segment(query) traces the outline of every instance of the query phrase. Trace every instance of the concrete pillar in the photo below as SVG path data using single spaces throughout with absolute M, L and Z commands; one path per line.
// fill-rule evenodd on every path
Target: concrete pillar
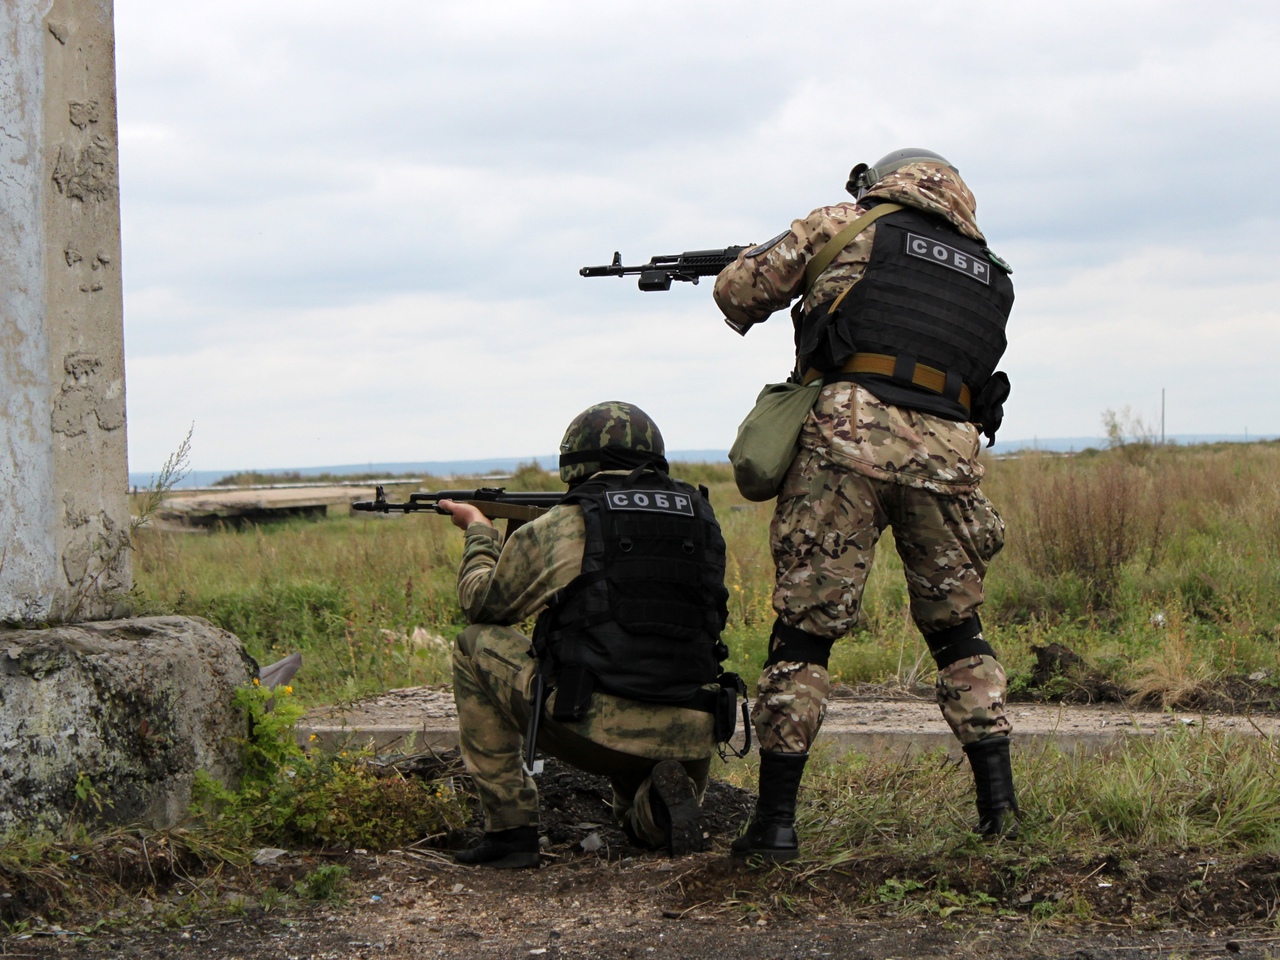
M 123 611 L 122 596 L 130 587 L 117 134 L 112 0 L 0 0 L 0 623 L 34 623 L 107 618 Z

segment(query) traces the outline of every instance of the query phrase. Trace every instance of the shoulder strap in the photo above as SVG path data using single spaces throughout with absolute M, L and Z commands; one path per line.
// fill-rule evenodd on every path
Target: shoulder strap
M 881 203 L 849 224 L 827 242 L 815 256 L 806 264 L 803 296 L 807 296 L 818 278 L 826 269 L 839 252 L 880 217 L 903 209 L 903 205 L 892 203 Z

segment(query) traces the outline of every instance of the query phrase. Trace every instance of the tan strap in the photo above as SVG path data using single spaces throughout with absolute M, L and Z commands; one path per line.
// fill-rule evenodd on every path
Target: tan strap
M 894 377 L 898 359 L 892 356 L 872 353 L 858 352 L 848 359 L 841 368 L 842 373 L 871 373 Z M 933 367 L 917 363 L 914 368 L 911 380 L 914 384 L 941 395 L 945 393 L 946 373 Z M 971 410 L 971 392 L 968 384 L 962 384 L 958 400 L 967 411 Z
M 808 295 L 817 279 L 827 268 L 833 259 L 854 239 L 863 232 L 876 220 L 880 217 L 903 209 L 903 205 L 891 203 L 882 203 L 850 223 L 829 240 L 807 264 L 805 270 L 804 297 Z
M 840 373 L 870 373 L 892 377 L 896 375 L 897 358 L 889 355 L 863 352 L 858 352 L 848 359 L 840 369 Z M 918 363 L 913 368 L 911 382 L 935 393 L 945 396 L 946 380 L 946 373 L 933 367 Z M 970 387 L 963 383 L 957 400 L 969 413 L 972 409 L 972 397 Z M 802 383 L 806 385 L 823 376 L 821 372 L 811 367 L 803 376 Z

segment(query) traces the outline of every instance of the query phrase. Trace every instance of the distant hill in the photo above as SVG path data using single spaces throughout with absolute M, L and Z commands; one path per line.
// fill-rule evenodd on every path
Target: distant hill
M 1066 437 L 1062 438 L 1039 438 L 1012 440 L 998 439 L 991 452 L 998 455 L 1030 450 L 1040 450 L 1048 452 L 1077 452 L 1090 448 L 1105 449 L 1110 445 L 1106 437 Z M 1233 442 L 1258 442 L 1280 439 L 1280 435 L 1179 434 L 1166 436 L 1166 443 L 1183 446 L 1212 443 Z
M 246 468 L 218 470 L 192 470 L 177 487 L 208 487 L 224 477 L 252 469 L 262 474 L 297 474 L 303 478 L 325 475 L 337 476 L 372 475 L 387 477 L 402 475 L 430 475 L 442 477 L 473 477 L 512 472 L 521 465 L 535 462 L 545 470 L 558 470 L 558 453 L 549 455 L 468 460 L 405 462 L 380 462 L 308 467 Z M 674 462 L 700 463 L 723 462 L 727 461 L 727 451 L 721 450 L 672 451 L 668 458 Z M 131 471 L 128 478 L 131 487 L 145 488 L 152 483 L 153 474 Z
M 520 465 L 535 462 L 545 470 L 556 470 L 559 455 L 551 455 L 444 461 L 366 463 L 308 467 L 251 468 L 263 474 L 297 474 L 304 479 L 327 474 L 334 476 L 369 475 L 386 476 L 427 474 L 442 477 L 472 477 L 513 472 Z M 1008 440 L 1000 438 L 990 452 L 997 455 L 1033 450 L 1052 452 L 1078 452 L 1088 448 L 1105 449 L 1109 444 L 1105 437 L 1062 437 Z M 1254 442 L 1280 439 L 1280 435 L 1181 434 L 1167 437 L 1167 442 L 1179 445 L 1225 442 Z M 727 459 L 727 450 L 683 450 L 670 452 L 668 459 L 674 462 L 699 463 L 724 463 Z M 251 469 L 250 468 L 211 470 L 192 470 L 178 487 L 209 486 L 224 477 Z M 129 472 L 129 482 L 132 487 L 145 488 L 152 482 L 153 474 L 142 472 Z

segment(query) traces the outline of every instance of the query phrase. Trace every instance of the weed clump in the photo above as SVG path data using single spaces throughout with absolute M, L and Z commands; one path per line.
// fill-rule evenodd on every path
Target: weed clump
M 465 824 L 466 810 L 448 782 L 435 782 L 402 775 L 395 768 L 372 764 L 370 755 L 360 752 L 304 751 L 295 738 L 295 726 L 304 711 L 292 698 L 291 686 L 269 690 L 256 683 L 236 691 L 237 702 L 250 716 L 251 732 L 244 744 L 245 774 L 237 789 L 228 788 L 207 775 L 198 776 L 194 799 L 196 815 L 238 845 L 269 844 L 306 848 L 357 848 L 383 850 L 445 835 Z
M 11 831 L 0 836 L 0 923 L 12 932 L 114 907 L 121 923 L 129 910 L 118 906 L 122 896 L 145 892 L 144 901 L 165 904 L 160 922 L 184 922 L 190 910 L 219 911 L 227 906 L 220 894 L 226 873 L 248 869 L 257 848 L 278 847 L 295 851 L 382 850 L 435 840 L 464 826 L 469 810 L 447 775 L 428 778 L 406 775 L 362 752 L 303 750 L 296 740 L 296 724 L 304 712 L 288 685 L 270 689 L 256 681 L 236 691 L 236 702 L 250 717 L 250 734 L 242 741 L 244 770 L 240 783 L 228 786 L 203 773 L 197 776 L 189 819 L 179 827 L 161 831 L 117 828 L 104 832 L 74 821 L 61 833 Z M 295 885 L 297 894 L 308 899 L 339 902 L 345 895 L 347 867 L 331 863 L 315 869 Z M 86 815 L 94 812 L 95 794 L 89 781 L 80 781 Z M 184 886 L 186 896 L 165 896 L 177 886 Z

